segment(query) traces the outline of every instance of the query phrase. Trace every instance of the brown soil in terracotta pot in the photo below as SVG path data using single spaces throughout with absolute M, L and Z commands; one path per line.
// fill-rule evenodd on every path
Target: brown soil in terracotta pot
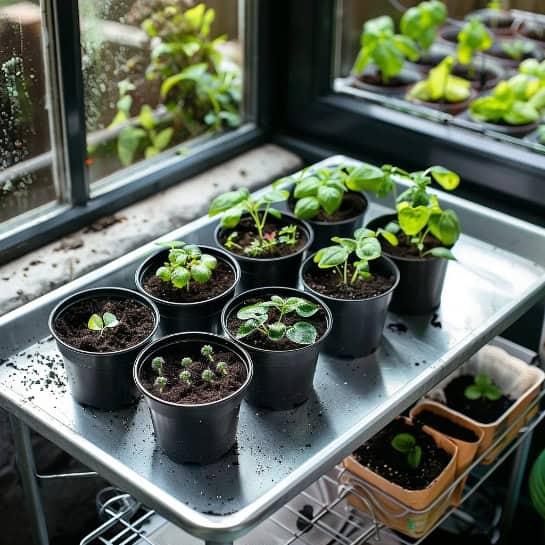
M 340 207 L 333 214 L 328 215 L 322 208 L 315 217 L 311 218 L 310 221 L 329 222 L 336 222 L 346 220 L 357 217 L 365 211 L 366 204 L 359 194 L 351 192 L 346 192 L 343 197 Z M 296 202 L 294 198 L 290 197 L 288 204 L 291 210 L 294 210 Z
M 448 464 L 451 457 L 446 451 L 438 447 L 431 436 L 423 432 L 421 428 L 415 425 L 411 426 L 400 420 L 395 420 L 355 451 L 354 455 L 358 462 L 389 481 L 398 485 L 407 490 L 421 490 L 427 488 L 441 473 Z M 421 462 L 418 468 L 409 467 L 406 455 L 399 452 L 391 446 L 392 438 L 401 433 L 410 433 L 416 440 L 416 444 L 420 446 L 422 450 Z
M 471 443 L 476 442 L 480 439 L 473 431 L 458 424 L 448 418 L 427 410 L 423 410 L 413 419 L 422 425 L 427 425 L 440 432 L 456 439 Z
M 297 344 L 291 341 L 285 336 L 280 341 L 273 341 L 258 330 L 240 340 L 245 343 L 256 348 L 278 351 L 292 350 L 301 348 L 306 345 Z M 286 315 L 282 318 L 282 322 L 288 327 L 297 322 L 304 321 L 310 323 L 315 327 L 318 334 L 316 341 L 320 339 L 327 329 L 326 313 L 321 309 L 311 317 L 306 318 L 300 317 L 294 312 Z M 227 319 L 227 326 L 232 335 L 235 336 L 239 328 L 245 321 L 237 318 L 235 310 Z M 279 316 L 279 312 L 274 308 L 270 308 L 268 314 L 269 318 L 268 323 L 272 323 L 278 320 Z M 256 298 L 249 298 L 242 303 L 237 309 L 237 312 L 241 307 L 265 301 L 264 299 Z
M 151 367 L 151 361 L 146 362 L 142 367 L 140 379 L 144 388 L 160 399 L 178 404 L 198 404 L 207 403 L 223 399 L 239 389 L 246 380 L 247 374 L 245 366 L 236 355 L 231 352 L 223 350 L 213 354 L 214 363 L 210 363 L 200 354 L 201 344 L 196 344 L 183 343 L 183 345 L 172 345 L 163 352 L 157 353 L 154 357 L 164 357 L 163 373 L 168 382 L 162 394 L 155 382 L 157 375 Z M 188 385 L 178 377 L 180 372 L 186 369 L 190 371 L 192 384 Z M 219 361 L 227 364 L 228 376 L 216 371 L 215 366 Z M 212 381 L 203 380 L 201 374 L 207 369 L 213 370 L 215 377 Z M 194 362 L 187 368 L 182 367 L 180 361 L 185 357 L 190 357 Z
M 209 300 L 224 293 L 232 286 L 235 281 L 235 273 L 231 266 L 225 261 L 218 259 L 216 268 L 214 270 L 211 279 L 207 282 L 202 284 L 192 281 L 190 282 L 189 287 L 177 288 L 170 282 L 165 282 L 155 275 L 154 271 L 149 271 L 143 281 L 143 286 L 145 291 L 159 299 L 166 301 L 178 303 L 188 303 Z
M 296 244 L 292 245 L 288 245 L 280 243 L 273 247 L 270 252 L 254 256 L 247 254 L 244 250 L 249 247 L 254 241 L 258 240 L 258 233 L 251 218 L 246 217 L 242 219 L 235 229 L 227 229 L 222 232 L 220 236 L 220 241 L 223 247 L 229 235 L 233 232 L 237 232 L 237 236 L 231 240 L 243 248 L 231 247 L 226 249 L 232 253 L 258 259 L 267 259 L 285 256 L 293 254 L 301 250 L 305 245 L 307 241 L 306 233 L 298 226 L 296 237 Z M 287 221 L 277 220 L 269 216 L 263 231 L 265 236 L 274 233 L 278 233 L 284 226 L 289 225 L 289 217 Z
M 388 291 L 393 285 L 395 281 L 395 276 L 386 276 L 374 274 L 370 280 L 357 279 L 352 285 L 350 282 L 354 269 L 353 265 L 349 263 L 348 270 L 348 276 L 349 281 L 346 285 L 342 281 L 342 277 L 336 269 L 320 269 L 316 266 L 310 268 L 304 277 L 305 283 L 315 291 L 321 294 L 340 299 L 356 300 L 360 300 L 378 296 Z
M 466 388 L 474 383 L 474 377 L 470 375 L 462 375 L 452 380 L 446 387 L 444 391 L 446 398 L 447 406 L 481 423 L 490 423 L 495 421 L 513 405 L 514 401 L 503 395 L 499 399 L 494 401 L 483 398 L 475 400 L 471 400 L 465 397 L 464 393 Z
M 150 335 L 155 325 L 154 313 L 146 306 L 136 301 L 129 299 L 97 298 L 95 299 L 85 299 L 75 303 L 62 312 L 55 322 L 54 327 L 59 338 L 67 344 L 81 350 L 98 353 L 119 351 L 134 346 Z M 101 332 L 88 329 L 89 318 L 95 313 L 102 317 L 105 312 L 113 313 L 120 323 L 116 326 L 111 328 L 106 328 Z

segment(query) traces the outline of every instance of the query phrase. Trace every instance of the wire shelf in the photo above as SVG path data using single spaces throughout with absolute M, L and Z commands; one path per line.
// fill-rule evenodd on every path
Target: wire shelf
M 277 545 L 362 545 L 372 540 L 387 544 L 419 545 L 434 530 L 453 514 L 467 519 L 461 508 L 451 506 L 423 536 L 417 539 L 412 539 L 388 528 L 379 522 L 381 505 L 377 500 L 377 496 L 384 496 L 399 509 L 387 514 L 397 517 L 427 513 L 443 500 L 451 495 L 462 480 L 468 476 L 461 503 L 465 503 L 513 452 L 525 438 L 545 417 L 545 410 L 539 413 L 521 429 L 516 438 L 501 451 L 493 463 L 482 467 L 480 462 L 500 444 L 504 437 L 529 417 L 545 395 L 543 390 L 524 411 L 497 438 L 494 443 L 475 460 L 455 481 L 424 510 L 418 511 L 412 510 L 384 492 L 350 474 L 341 466 L 337 466 L 293 500 L 280 509 L 265 522 L 239 541 L 241 545 L 263 542 L 258 536 L 266 535 L 269 541 Z M 107 520 L 82 540 L 79 545 L 163 545 L 168 542 L 154 540 L 154 532 L 166 522 L 152 510 L 143 506 L 128 494 L 119 492 L 103 502 L 99 508 L 99 516 Z M 351 494 L 357 496 L 367 507 L 367 514 L 355 509 L 349 505 L 348 498 Z

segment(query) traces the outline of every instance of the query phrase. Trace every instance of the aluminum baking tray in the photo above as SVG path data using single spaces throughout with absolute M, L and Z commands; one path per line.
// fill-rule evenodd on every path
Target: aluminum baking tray
M 70 293 L 91 286 L 114 285 L 132 287 L 135 268 L 154 248 L 153 242 L 0 318 L 0 405 L 53 442 L 176 525 L 211 542 L 228 542 L 243 534 L 288 502 L 452 371 L 488 341 L 502 331 L 545 295 L 545 230 L 439 191 L 444 206 L 450 206 L 459 213 L 465 233 L 455 247 L 458 261 L 449 265 L 440 312 L 432 317 L 403 317 L 390 313 L 381 346 L 375 355 L 359 360 L 344 360 L 320 356 L 313 397 L 304 405 L 293 411 L 269 412 L 242 404 L 237 449 L 215 464 L 204 467 L 174 464 L 156 448 L 150 417 L 143 401 L 136 407 L 114 413 L 97 411 L 77 405 L 68 394 L 62 362 L 47 329 L 47 315 L 56 303 Z M 180 239 L 197 243 L 211 243 L 215 221 L 204 217 L 164 236 L 161 240 Z M 367 220 L 389 210 L 372 199 Z M 337 155 L 318 164 L 324 167 L 347 159 Z

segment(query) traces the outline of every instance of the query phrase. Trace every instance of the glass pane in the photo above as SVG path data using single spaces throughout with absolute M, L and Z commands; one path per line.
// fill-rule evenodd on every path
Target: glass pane
M 485 132 L 493 138 L 513 143 L 541 153 L 545 152 L 545 126 L 541 126 L 545 108 L 545 0 L 504 0 L 430 1 L 422 2 L 391 0 L 373 0 L 362 2 L 355 0 L 343 0 L 340 4 L 341 13 L 337 43 L 335 88 L 339 91 L 422 117 L 480 132 Z
M 51 166 L 51 150 L 48 115 L 46 108 L 46 88 L 41 35 L 42 28 L 41 13 L 39 2 L 0 0 L 0 223 L 56 199 Z
M 173 149 L 180 153 L 185 153 L 184 143 L 192 139 L 235 128 L 240 124 L 241 76 L 241 49 L 238 37 L 238 0 L 209 0 L 206 5 L 187 0 L 79 0 L 82 34 L 83 71 L 86 90 L 86 112 L 88 151 L 87 163 L 90 171 L 90 180 L 95 181 L 120 170 Z

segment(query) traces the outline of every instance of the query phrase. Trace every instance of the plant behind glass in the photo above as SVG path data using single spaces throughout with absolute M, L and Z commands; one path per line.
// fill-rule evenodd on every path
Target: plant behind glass
M 463 65 L 468 65 L 468 72 L 471 78 L 475 75 L 476 69 L 474 62 L 475 56 L 477 52 L 482 52 L 489 49 L 493 44 L 493 37 L 483 24 L 477 19 L 470 19 L 464 26 L 457 36 L 458 43 L 457 50 L 458 61 Z M 485 58 L 481 55 L 481 78 L 485 78 Z
M 372 61 L 380 71 L 383 85 L 387 85 L 392 78 L 401 72 L 406 58 L 412 61 L 418 60 L 419 56 L 418 47 L 412 39 L 406 36 L 395 33 L 393 19 L 388 16 L 383 16 L 367 21 L 364 25 L 360 39 L 361 47 L 352 70 L 357 74 L 361 74 Z

